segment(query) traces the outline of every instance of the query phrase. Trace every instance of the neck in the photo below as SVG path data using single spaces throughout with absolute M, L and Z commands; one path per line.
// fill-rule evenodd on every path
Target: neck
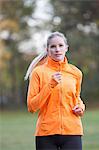
M 65 58 L 65 57 L 61 60 L 56 60 L 49 56 L 50 58 L 51 59 L 56 62 L 64 62 Z

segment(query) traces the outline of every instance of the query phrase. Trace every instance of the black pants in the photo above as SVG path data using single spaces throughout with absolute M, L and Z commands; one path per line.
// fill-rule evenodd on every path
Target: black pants
M 36 136 L 36 150 L 82 150 L 82 143 L 81 136 L 77 135 L 50 135 L 48 136 Z

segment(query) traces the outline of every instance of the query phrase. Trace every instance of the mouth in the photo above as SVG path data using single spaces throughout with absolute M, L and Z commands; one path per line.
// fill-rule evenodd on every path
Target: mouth
M 62 54 L 55 54 L 55 56 L 60 57 L 58 56 L 62 56 Z

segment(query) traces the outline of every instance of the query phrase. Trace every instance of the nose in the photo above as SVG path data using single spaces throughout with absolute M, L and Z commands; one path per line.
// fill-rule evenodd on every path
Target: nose
M 60 47 L 58 45 L 56 48 L 56 52 L 60 51 Z

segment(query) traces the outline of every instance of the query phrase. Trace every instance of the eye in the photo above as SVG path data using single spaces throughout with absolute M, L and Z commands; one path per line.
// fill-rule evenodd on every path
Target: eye
M 64 44 L 59 44 L 59 47 L 62 47 L 63 45 Z
M 51 45 L 50 48 L 55 48 L 56 46 L 55 45 Z

